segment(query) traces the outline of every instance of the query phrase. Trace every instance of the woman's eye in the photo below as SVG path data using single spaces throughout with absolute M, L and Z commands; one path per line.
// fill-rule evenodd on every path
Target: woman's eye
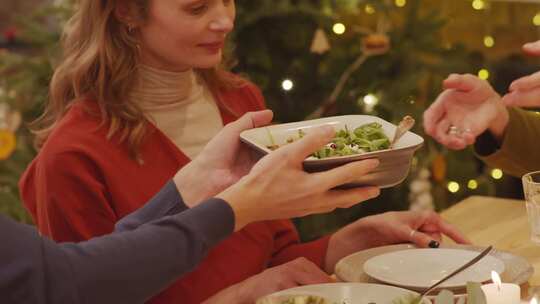
M 208 7 L 205 3 L 204 5 L 200 5 L 195 7 L 192 7 L 190 10 L 191 14 L 196 15 L 197 15 L 204 13 L 207 9 Z

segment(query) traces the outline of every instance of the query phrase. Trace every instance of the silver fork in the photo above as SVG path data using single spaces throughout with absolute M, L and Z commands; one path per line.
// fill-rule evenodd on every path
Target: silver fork
M 449 279 L 460 273 L 471 266 L 475 264 L 488 254 L 490 253 L 493 248 L 493 246 L 489 246 L 484 250 L 477 256 L 459 268 L 442 279 L 426 289 L 420 294 L 419 298 L 421 299 L 432 291 L 438 286 L 440 285 Z

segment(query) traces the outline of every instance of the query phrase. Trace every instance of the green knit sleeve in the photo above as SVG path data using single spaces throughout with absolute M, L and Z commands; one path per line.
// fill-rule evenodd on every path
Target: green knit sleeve
M 499 168 L 509 174 L 519 177 L 528 172 L 540 170 L 540 116 L 537 112 L 527 111 L 517 108 L 509 108 L 509 122 L 502 141 L 500 148 L 488 155 L 481 155 L 477 153 L 478 157 L 491 166 Z

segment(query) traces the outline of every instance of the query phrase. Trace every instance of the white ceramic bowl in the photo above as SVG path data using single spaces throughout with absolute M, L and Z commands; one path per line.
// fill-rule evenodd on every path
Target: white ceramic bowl
M 419 293 L 396 287 L 376 284 L 356 283 L 327 283 L 329 284 L 308 285 L 289 289 L 269 295 L 258 300 L 256 304 L 281 304 L 291 297 L 302 295 L 312 295 L 325 298 L 332 304 L 365 304 L 369 303 L 386 304 L 396 303 L 393 301 L 417 295 Z M 431 303 L 425 298 L 422 303 L 427 304 Z
M 409 131 L 397 142 L 394 148 L 354 155 L 330 157 L 322 159 L 305 159 L 304 164 L 304 169 L 309 172 L 318 172 L 328 170 L 347 163 L 364 159 L 379 158 L 380 164 L 375 170 L 364 176 L 360 177 L 354 182 L 343 186 L 348 187 L 354 187 L 370 185 L 385 188 L 394 186 L 400 183 L 407 177 L 414 152 L 423 145 L 423 138 Z M 318 127 L 324 125 L 331 125 L 337 130 L 343 129 L 347 126 L 351 130 L 368 123 L 377 122 L 381 124 L 384 132 L 391 140 L 396 130 L 396 126 L 378 117 L 366 115 L 347 115 L 345 116 L 337 116 L 305 121 L 275 125 L 247 130 L 241 133 L 241 140 L 254 148 L 258 151 L 265 154 L 272 151 L 266 147 L 272 145 L 269 133 L 272 134 L 275 144 L 282 145 L 286 143 L 288 138 L 297 137 L 300 129 L 308 133 L 310 128 Z

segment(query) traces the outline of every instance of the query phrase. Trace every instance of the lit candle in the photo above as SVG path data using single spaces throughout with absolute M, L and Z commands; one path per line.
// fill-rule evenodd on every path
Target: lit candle
M 536 297 L 534 297 L 529 301 L 531 302 L 523 301 L 520 303 L 524 304 L 538 304 L 538 299 L 537 301 Z
M 490 284 L 486 284 L 481 287 L 486 297 L 487 304 L 517 304 L 521 303 L 520 300 L 521 291 L 519 286 L 515 284 L 506 283 L 502 283 L 500 277 L 496 271 L 492 271 L 492 279 L 493 283 Z

